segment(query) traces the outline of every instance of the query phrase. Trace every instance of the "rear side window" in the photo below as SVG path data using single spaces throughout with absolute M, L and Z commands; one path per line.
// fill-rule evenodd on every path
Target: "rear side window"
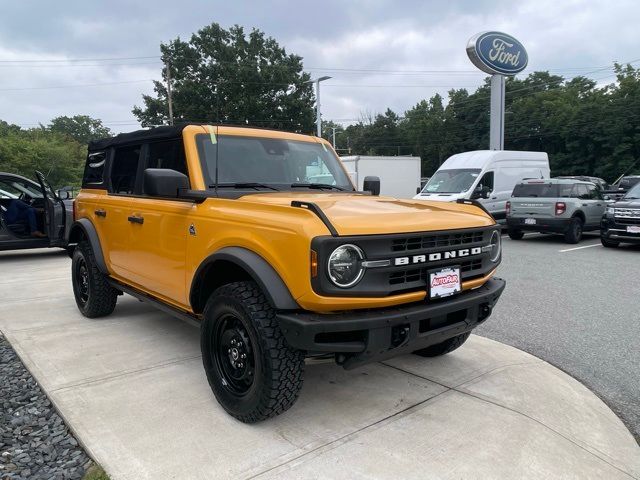
M 83 188 L 95 188 L 104 186 L 104 171 L 106 162 L 107 152 L 105 151 L 100 151 L 98 152 L 90 152 L 88 155 L 83 177 Z
M 114 152 L 110 177 L 110 192 L 120 194 L 133 194 L 135 191 L 136 179 L 140 158 L 140 145 L 126 147 L 116 148 Z
M 516 185 L 511 196 L 516 197 L 561 198 L 566 198 L 571 196 L 572 189 L 573 185 L 569 184 L 536 183 L 535 184 L 528 183 L 530 184 L 520 184 Z

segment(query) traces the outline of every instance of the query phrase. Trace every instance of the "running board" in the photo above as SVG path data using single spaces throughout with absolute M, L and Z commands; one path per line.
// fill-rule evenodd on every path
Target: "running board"
M 160 310 L 188 323 L 193 326 L 200 328 L 201 320 L 196 315 L 190 314 L 163 302 L 148 294 L 110 278 L 107 280 L 114 288 L 130 295 L 141 301 L 149 303 Z

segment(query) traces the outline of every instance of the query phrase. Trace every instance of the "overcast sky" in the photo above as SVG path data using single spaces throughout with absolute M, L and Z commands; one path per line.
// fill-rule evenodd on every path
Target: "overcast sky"
M 614 61 L 640 63 L 639 36 L 640 3 L 635 0 L 608 1 L 492 0 L 447 1 L 411 0 L 330 0 L 312 2 L 288 0 L 254 1 L 175 0 L 94 2 L 69 0 L 61 2 L 21 0 L 17 2 L 3 2 L 0 18 L 0 119 L 29 127 L 61 115 L 87 114 L 101 119 L 114 131 L 130 131 L 138 127 L 130 109 L 141 102 L 141 94 L 152 92 L 151 79 L 159 79 L 161 66 L 157 58 L 121 59 L 133 57 L 153 57 L 159 55 L 159 44 L 180 36 L 185 39 L 206 24 L 217 22 L 226 28 L 234 24 L 261 29 L 289 51 L 303 57 L 305 68 L 313 75 L 332 75 L 322 86 L 323 118 L 347 122 L 391 108 L 400 114 L 421 100 L 454 87 L 476 88 L 484 77 L 469 61 L 464 50 L 469 37 L 483 30 L 505 31 L 519 39 L 529 51 L 529 65 L 525 73 L 544 69 L 569 77 L 584 73 L 604 84 L 614 81 L 610 68 Z M 68 59 L 85 61 L 55 62 Z M 407 73 L 416 70 L 430 73 Z

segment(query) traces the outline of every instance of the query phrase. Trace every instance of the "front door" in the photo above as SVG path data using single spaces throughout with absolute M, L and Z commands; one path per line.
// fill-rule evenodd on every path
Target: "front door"
M 35 173 L 42 190 L 44 199 L 45 221 L 45 233 L 49 236 L 51 246 L 60 246 L 64 244 L 64 237 L 66 217 L 65 205 L 61 199 L 56 194 L 42 173 L 37 170 Z
M 193 202 L 158 198 L 146 194 L 143 180 L 140 194 L 131 197 L 128 212 L 130 239 L 130 246 L 127 262 L 132 281 L 144 290 L 154 294 L 179 307 L 188 308 L 188 302 L 185 285 L 186 255 L 186 245 L 188 233 L 188 217 L 194 206 Z M 143 150 L 144 168 L 162 168 L 175 170 L 188 175 L 184 150 L 181 139 L 149 143 Z

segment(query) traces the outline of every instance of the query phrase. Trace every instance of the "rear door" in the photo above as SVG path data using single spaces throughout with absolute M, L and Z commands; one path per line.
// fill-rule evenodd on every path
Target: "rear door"
M 50 245 L 63 245 L 64 239 L 66 216 L 65 206 L 63 202 L 57 195 L 42 173 L 36 170 L 35 174 L 42 190 L 45 203 L 45 229 L 50 241 Z

